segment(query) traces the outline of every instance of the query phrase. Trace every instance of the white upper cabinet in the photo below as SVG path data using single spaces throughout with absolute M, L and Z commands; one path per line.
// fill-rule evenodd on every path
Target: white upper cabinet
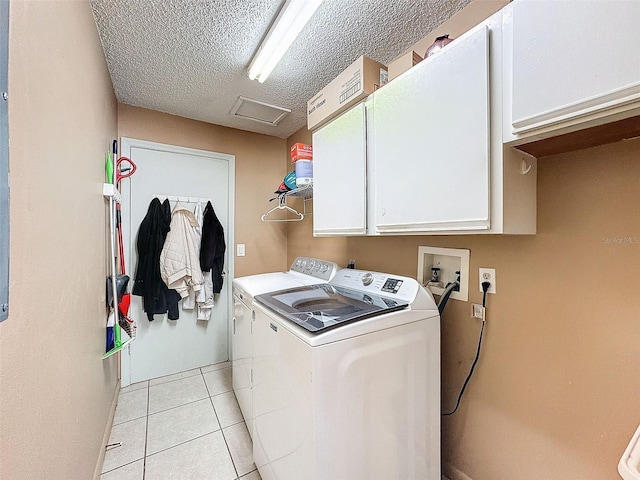
M 458 230 L 485 230 L 490 228 L 490 198 L 489 29 L 484 25 L 455 40 L 438 53 L 426 59 L 406 73 L 373 93 L 373 126 L 370 138 L 372 167 L 370 177 L 375 193 L 375 233 L 409 233 Z
M 366 100 L 313 134 L 314 162 L 314 235 L 481 234 L 534 234 L 536 230 L 536 159 L 513 148 L 504 146 L 502 134 L 503 114 L 502 13 L 498 12 L 481 24 L 453 41 L 437 54 L 428 58 L 376 91 Z
M 366 233 L 366 137 L 366 112 L 365 103 L 360 103 L 317 131 L 313 133 L 314 195 L 313 219 L 315 235 L 362 235 Z
M 520 143 L 518 139 L 536 140 L 635 115 L 640 114 L 640 0 L 584 0 L 516 0 L 504 9 L 505 95 L 505 115 L 504 130 L 505 142 Z

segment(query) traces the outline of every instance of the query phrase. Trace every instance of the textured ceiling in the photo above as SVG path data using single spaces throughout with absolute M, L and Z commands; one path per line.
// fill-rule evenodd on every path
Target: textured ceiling
M 467 4 L 471 0 L 325 0 L 264 84 L 249 80 L 246 70 L 258 46 L 283 2 L 279 0 L 90 0 L 116 95 L 119 102 L 216 124 L 284 138 L 306 125 L 306 102 L 362 54 L 387 64 Z M 275 127 L 229 115 L 239 95 L 293 110 Z

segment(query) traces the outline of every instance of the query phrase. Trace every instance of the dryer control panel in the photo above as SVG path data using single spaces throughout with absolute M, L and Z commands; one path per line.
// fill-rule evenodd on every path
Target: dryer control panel
M 297 257 L 292 264 L 289 270 L 301 273 L 323 280 L 328 281 L 332 279 L 338 270 L 338 266 L 336 263 L 313 258 L 307 257 Z

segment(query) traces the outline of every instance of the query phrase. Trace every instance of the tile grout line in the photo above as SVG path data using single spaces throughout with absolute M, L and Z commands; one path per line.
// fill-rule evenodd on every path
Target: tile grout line
M 210 435 L 219 431 L 221 431 L 221 429 L 219 430 L 214 430 L 214 431 L 202 434 L 190 439 L 181 442 L 171 446 L 162 449 L 150 454 L 149 457 L 160 453 L 165 452 L 174 448 L 205 437 Z
M 210 398 L 209 391 L 206 382 L 202 373 L 200 373 L 207 393 L 205 397 L 195 399 L 184 403 L 160 410 L 151 413 L 149 408 L 147 415 L 154 415 L 165 412 L 184 406 L 198 402 Z M 150 386 L 149 385 L 149 389 L 156 387 L 164 386 L 174 382 L 194 378 L 198 376 L 197 374 L 187 377 L 182 378 L 156 385 Z M 150 396 L 150 390 L 149 392 L 149 398 Z
M 225 433 L 223 428 L 221 428 L 221 432 L 223 437 L 224 442 L 232 462 L 232 464 L 236 473 L 236 478 L 239 478 L 240 476 L 238 471 L 238 467 L 237 467 L 230 450 L 226 437 Z M 215 408 L 214 406 L 214 410 L 215 412 Z
M 196 373 L 194 373 L 194 374 L 181 377 L 170 380 L 165 381 L 151 385 L 151 380 L 155 380 L 157 379 L 153 379 L 149 380 L 149 387 L 154 387 L 171 383 L 181 380 L 194 377 L 202 373 L 200 372 Z M 164 378 L 162 377 L 157 377 L 160 378 Z
M 147 416 L 151 416 L 170 411 L 179 408 L 195 403 L 200 402 L 207 399 L 209 397 L 205 397 L 191 401 L 175 406 L 171 407 L 151 413 L 148 413 Z M 144 417 L 140 417 L 138 418 L 142 418 Z
M 150 380 L 147 387 L 147 411 L 145 427 L 145 441 L 143 461 L 143 471 L 142 480 L 144 480 L 146 473 L 147 448 L 148 436 L 149 415 L 150 403 Z
M 191 370 L 196 370 L 200 371 L 191 375 L 186 376 L 169 380 L 165 382 L 157 383 L 151 386 L 151 381 L 166 377 L 171 375 L 168 375 L 147 380 L 148 384 L 148 388 L 166 384 L 181 380 L 188 378 L 194 377 L 198 375 L 203 375 L 206 373 L 201 371 L 203 368 L 207 368 L 212 365 L 210 365 L 203 367 L 199 367 Z M 223 370 L 227 368 L 231 368 L 230 364 L 205 372 L 208 373 Z M 125 393 L 130 393 L 137 390 L 133 390 Z M 218 364 L 211 364 L 214 365 L 220 365 Z M 225 361 L 220 363 L 226 363 Z M 177 372 L 180 373 L 185 373 L 183 372 Z M 173 375 L 178 375 L 176 374 L 170 374 Z
M 234 460 L 229 448 L 224 431 L 220 422 L 217 412 L 213 403 L 213 399 L 209 390 L 208 386 L 204 378 L 204 374 L 201 370 L 202 375 L 205 382 L 205 386 L 209 395 L 209 399 L 211 403 L 217 421 L 220 426 L 220 431 L 223 437 L 227 451 L 231 460 L 234 470 L 236 474 L 236 479 L 240 477 Z
M 115 414 L 112 423 L 112 427 L 114 426 L 121 425 L 128 422 L 135 420 L 138 420 L 144 417 L 144 415 L 124 420 L 117 421 Z M 121 399 L 122 395 L 126 395 L 139 392 L 144 390 L 144 388 L 140 388 L 140 389 L 128 392 L 122 393 L 121 389 L 118 395 L 118 398 L 116 408 L 121 404 Z M 148 389 L 148 385 L 146 388 Z
M 110 473 L 116 470 L 132 464 L 144 459 L 140 458 L 128 462 L 118 466 L 106 471 L 102 472 L 101 472 L 100 476 Z

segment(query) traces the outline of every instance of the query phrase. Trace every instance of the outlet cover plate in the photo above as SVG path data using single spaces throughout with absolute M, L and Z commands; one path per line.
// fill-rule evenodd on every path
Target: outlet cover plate
M 495 269 L 491 268 L 479 268 L 479 291 L 481 292 L 483 291 L 482 286 L 482 282 L 489 281 L 491 285 L 490 286 L 487 293 L 496 294 L 496 274 Z
M 478 318 L 484 320 L 485 316 L 485 309 L 482 305 L 478 304 L 472 304 L 471 312 L 471 316 L 474 318 Z

